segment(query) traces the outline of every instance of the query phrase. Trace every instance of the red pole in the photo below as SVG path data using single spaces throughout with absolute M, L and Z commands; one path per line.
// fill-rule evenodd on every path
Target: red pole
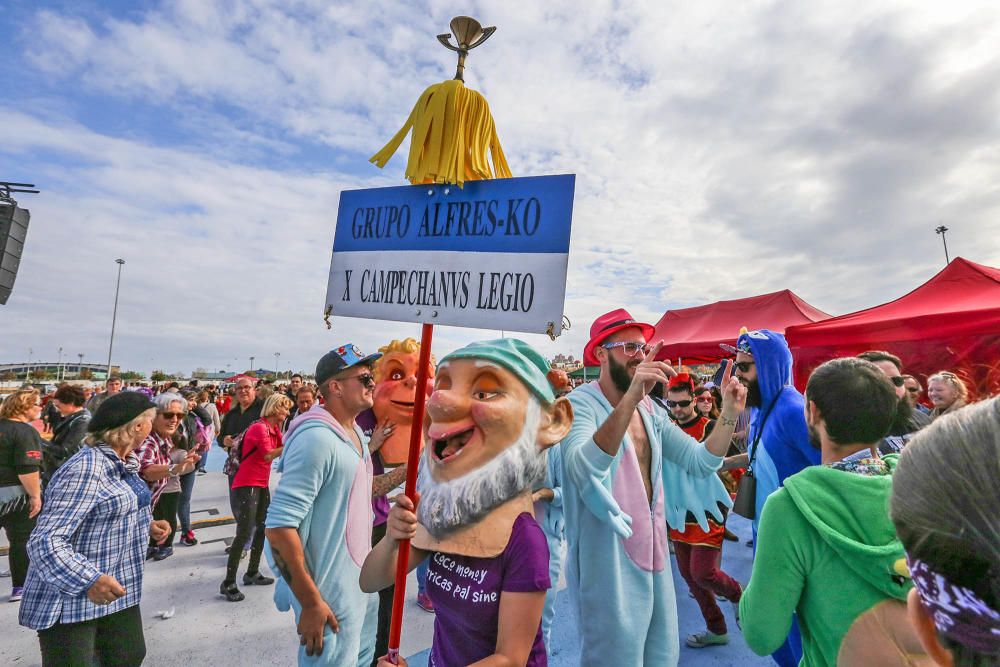
M 411 499 L 415 496 L 418 467 L 418 458 L 420 453 L 426 397 L 427 369 L 430 363 L 433 325 L 424 323 L 422 328 L 415 400 L 414 405 L 414 419 L 412 423 L 407 461 L 407 472 L 404 490 L 405 495 Z M 404 540 L 399 543 L 398 557 L 388 647 L 388 658 L 394 664 L 398 664 L 399 648 L 401 636 L 403 606 L 404 600 L 410 548 L 410 540 Z

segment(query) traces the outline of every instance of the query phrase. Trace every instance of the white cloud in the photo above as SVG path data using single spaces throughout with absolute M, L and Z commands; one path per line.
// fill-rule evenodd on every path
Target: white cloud
M 1000 35 L 1000 14 L 992 4 L 834 3 L 681 4 L 556 2 L 483 4 L 471 12 L 500 30 L 468 59 L 468 82 L 488 97 L 514 174 L 578 173 L 567 305 L 574 327 L 556 343 L 530 336 L 545 352 L 580 352 L 593 316 L 622 305 L 653 321 L 667 308 L 790 288 L 822 310 L 845 312 L 893 299 L 932 275 L 943 263 L 936 224 L 949 225 L 951 254 L 990 264 L 1000 264 L 1000 219 L 994 185 L 1000 172 L 996 43 Z M 26 259 L 6 313 L 12 335 L 0 344 L 2 357 L 22 357 L 25 337 L 53 349 L 71 339 L 98 351 L 107 337 L 116 255 L 127 256 L 118 348 L 127 366 L 221 366 L 254 353 L 261 364 L 276 350 L 295 368 L 307 368 L 320 351 L 348 338 L 374 349 L 390 336 L 416 335 L 417 327 L 337 319 L 333 335 L 321 329 L 321 311 L 337 197 L 340 189 L 401 183 L 405 149 L 380 173 L 363 162 L 396 131 L 424 86 L 452 75 L 455 56 L 435 44 L 454 10 L 446 3 L 211 2 L 188 0 L 142 14 L 83 18 L 44 9 L 37 13 L 23 59 L 43 78 L 35 95 L 50 101 L 43 110 L 0 110 L 0 155 L 28 164 L 45 193 L 26 203 L 34 212 Z M 102 96 L 110 115 L 143 110 L 176 118 L 169 138 L 144 124 L 97 128 L 73 104 L 81 95 Z M 488 333 L 440 329 L 438 350 Z M 62 95 L 67 104 L 62 118 L 51 111 Z

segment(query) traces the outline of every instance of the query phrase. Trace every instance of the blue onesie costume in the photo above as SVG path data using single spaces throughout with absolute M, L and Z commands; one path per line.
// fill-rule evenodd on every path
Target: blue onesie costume
M 615 457 L 607 455 L 592 438 L 613 410 L 596 381 L 575 390 L 568 396 L 574 408 L 573 427 L 562 443 L 563 478 L 563 504 L 567 544 L 566 574 L 582 640 L 581 665 L 597 667 L 675 666 L 680 658 L 676 602 L 667 543 L 667 522 L 681 526 L 688 511 L 702 518 L 708 513 L 723 521 L 718 504 L 731 505 L 728 495 L 714 474 L 723 461 L 678 428 L 663 410 L 646 397 L 638 408 L 651 448 L 652 502 L 647 499 L 637 456 L 627 433 Z
M 765 502 L 770 495 L 783 485 L 785 479 L 809 466 L 820 464 L 820 450 L 811 446 L 804 415 L 804 398 L 792 384 L 792 356 L 783 335 L 766 329 L 740 334 L 736 348 L 748 344 L 757 370 L 757 380 L 761 394 L 761 406 L 753 410 L 748 442 L 752 443 L 760 432 L 760 438 L 752 468 L 757 481 L 756 494 L 756 515 L 753 525 L 755 535 Z M 788 640 L 772 657 L 777 664 L 783 667 L 796 667 L 802 656 L 801 641 L 797 625 L 793 622 Z M 773 407 L 765 420 L 764 416 L 773 402 Z
M 378 595 L 363 593 L 359 586 L 360 569 L 370 549 L 373 515 L 371 501 L 373 470 L 366 439 L 359 428 L 355 427 L 363 445 L 360 454 L 341 425 L 318 405 L 291 421 L 285 440 L 285 447 L 278 470 L 282 475 L 269 508 L 266 523 L 267 528 L 296 527 L 303 545 L 307 568 L 322 596 L 338 619 L 340 630 L 337 634 L 326 626 L 323 653 L 318 656 L 306 656 L 305 647 L 299 648 L 298 665 L 367 666 L 372 662 L 377 625 Z M 271 568 L 278 576 L 274 597 L 277 608 L 282 611 L 293 610 L 298 624 L 302 607 L 274 564 L 269 543 L 266 552 Z

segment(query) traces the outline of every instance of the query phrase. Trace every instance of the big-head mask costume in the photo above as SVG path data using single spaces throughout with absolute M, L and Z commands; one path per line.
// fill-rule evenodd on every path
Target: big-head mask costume
M 382 356 L 374 365 L 375 383 L 373 411 L 378 422 L 390 419 L 396 427 L 386 439 L 379 452 L 385 465 L 393 466 L 406 463 L 409 449 L 409 440 L 417 389 L 420 343 L 411 337 L 403 340 L 394 340 L 379 349 Z M 433 386 L 434 370 L 434 359 L 432 355 L 425 390 L 428 396 Z
M 532 512 L 531 490 L 543 480 L 546 470 L 545 449 L 562 440 L 572 425 L 572 407 L 566 398 L 556 398 L 546 376 L 549 368 L 545 359 L 525 342 L 508 338 L 470 344 L 445 356 L 438 366 L 434 389 L 428 401 L 424 429 L 425 448 L 421 458 L 418 488 L 421 495 L 417 510 L 419 525 L 413 543 L 418 548 L 477 557 L 493 557 L 502 553 L 510 538 L 514 520 L 523 512 Z

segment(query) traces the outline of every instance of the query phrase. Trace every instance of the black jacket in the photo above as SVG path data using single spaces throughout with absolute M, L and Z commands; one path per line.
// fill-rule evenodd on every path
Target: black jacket
M 248 427 L 261 418 L 261 410 L 263 406 L 263 399 L 257 398 L 245 410 L 241 410 L 239 403 L 234 400 L 230 409 L 222 419 L 220 431 L 218 435 L 218 441 L 220 445 L 224 447 L 224 438 L 228 435 L 234 438 L 246 430 Z
M 43 446 L 43 458 L 42 477 L 45 482 L 49 481 L 56 470 L 72 456 L 84 446 L 83 441 L 87 434 L 87 429 L 91 420 L 91 413 L 85 408 L 66 417 L 54 428 L 52 440 Z

